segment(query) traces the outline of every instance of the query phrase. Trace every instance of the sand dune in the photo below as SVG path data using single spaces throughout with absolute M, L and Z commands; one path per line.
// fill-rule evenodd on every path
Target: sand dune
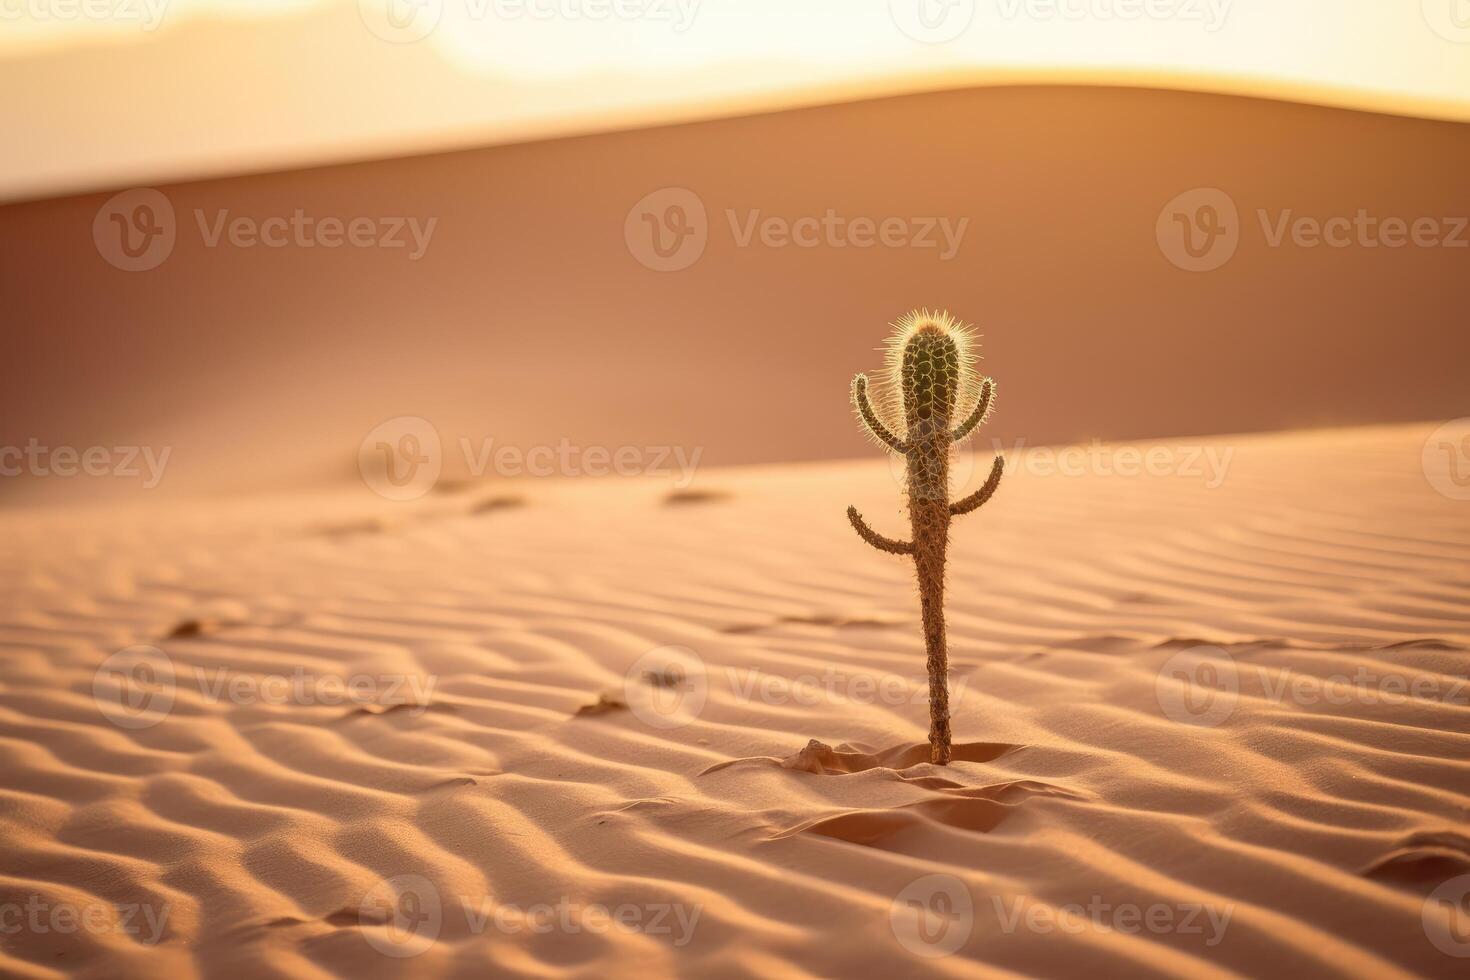
M 446 479 L 470 476 L 468 446 L 698 446 L 705 466 L 862 457 L 869 446 L 840 403 L 854 373 L 872 369 L 886 325 L 917 304 L 941 306 L 976 322 L 987 371 L 1000 381 L 999 413 L 983 435 L 1013 445 L 1422 421 L 1463 415 L 1470 246 L 1470 126 L 1270 101 L 1165 91 L 1059 86 L 969 89 L 422 157 L 169 185 L 178 241 L 162 266 L 133 274 L 107 264 L 92 236 L 105 193 L 0 207 L 0 294 L 7 298 L 6 331 L 21 369 L 0 386 L 0 446 L 143 447 L 170 454 L 157 493 L 277 491 L 337 477 L 372 428 L 399 415 L 428 418 L 444 441 Z M 435 223 L 431 243 L 416 261 L 405 248 L 237 247 L 204 233 L 222 219 L 266 222 L 300 213 L 313 221 L 406 218 Z M 1226 191 L 1239 211 L 1237 252 L 1211 273 L 1179 269 L 1160 248 L 1158 221 L 1170 199 L 1197 187 Z M 703 202 L 707 247 L 690 268 L 663 273 L 642 265 L 626 224 L 635 204 L 660 188 L 688 188 Z M 1444 247 L 1391 247 L 1376 240 L 1299 248 L 1281 221 L 1351 219 L 1443 220 Z M 869 248 L 840 230 L 818 247 L 766 243 L 752 223 L 823 220 L 912 222 L 910 245 Z M 138 491 L 148 471 L 115 479 L 38 479 L 24 473 L 0 481 L 3 502 Z M 393 74 L 392 85 L 421 103 L 434 100 Z M 939 219 L 962 239 L 947 260 Z
M 507 489 L 476 485 L 411 504 L 386 504 L 362 488 L 240 504 L 37 511 L 3 516 L 5 674 L 0 685 L 0 908 L 100 910 L 96 929 L 23 928 L 0 935 L 0 971 L 7 975 L 422 976 L 1077 975 L 1148 977 L 1460 975 L 1465 961 L 1440 951 L 1457 924 L 1430 896 L 1470 867 L 1470 694 L 1463 685 L 1470 639 L 1470 528 L 1465 505 L 1435 493 L 1421 471 L 1422 427 L 1215 439 L 1235 454 L 1217 489 L 1190 475 L 1045 477 L 1025 456 L 1012 459 L 1003 489 L 981 515 L 957 526 L 950 600 L 957 762 L 943 770 L 924 763 L 923 660 L 906 566 L 865 549 L 845 524 L 849 502 L 887 529 L 899 519 L 897 489 L 881 461 L 701 472 L 702 498 L 667 507 L 668 487 L 651 481 L 547 483 L 516 489 L 523 506 L 476 507 Z M 351 696 L 323 699 L 323 677 L 367 679 Z M 588 912 L 625 909 L 625 928 Z

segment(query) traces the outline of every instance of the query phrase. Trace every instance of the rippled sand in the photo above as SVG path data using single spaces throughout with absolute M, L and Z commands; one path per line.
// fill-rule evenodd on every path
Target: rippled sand
M 1046 475 L 1042 456 L 1016 457 L 994 502 L 956 525 L 949 597 L 957 762 L 943 770 L 926 764 L 922 649 L 909 567 L 858 542 L 843 513 L 852 502 L 885 534 L 902 530 L 897 489 L 882 462 L 710 471 L 677 507 L 655 483 L 601 482 L 477 488 L 391 505 L 357 485 L 335 494 L 250 502 L 10 513 L 3 519 L 4 613 L 0 642 L 0 971 L 7 975 L 422 976 L 867 975 L 1338 976 L 1463 975 L 1470 914 L 1438 903 L 1445 883 L 1470 872 L 1470 733 L 1470 504 L 1435 493 L 1421 469 L 1422 426 L 1213 440 L 1200 444 L 1232 455 L 1219 487 L 1176 446 L 1172 476 Z M 329 676 L 357 683 L 346 700 L 321 687 Z M 93 917 L 69 930 L 63 908 Z

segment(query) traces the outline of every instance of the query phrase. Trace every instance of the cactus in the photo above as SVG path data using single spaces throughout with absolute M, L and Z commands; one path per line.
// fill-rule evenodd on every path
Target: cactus
M 862 427 L 881 445 L 906 459 L 906 492 L 912 532 L 911 541 L 892 540 L 872 530 L 855 507 L 848 507 L 848 518 L 861 539 L 882 552 L 914 558 L 918 582 L 929 679 L 931 762 L 946 766 L 952 755 L 943 595 L 949 526 L 952 519 L 978 509 L 990 499 L 1000 483 L 1005 460 L 998 455 L 982 488 L 957 502 L 949 501 L 948 472 L 951 447 L 969 436 L 989 413 L 995 389 L 993 381 L 976 374 L 970 331 L 945 313 L 931 314 L 926 310 L 912 312 L 898 321 L 889 344 L 887 377 L 877 411 L 870 399 L 867 376 L 858 374 L 852 384 L 852 399 Z M 893 433 L 901 427 L 902 439 Z

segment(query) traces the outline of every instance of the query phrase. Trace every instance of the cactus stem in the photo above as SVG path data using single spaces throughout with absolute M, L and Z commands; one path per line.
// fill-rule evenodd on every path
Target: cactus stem
M 906 450 L 905 444 L 890 432 L 878 417 L 869 401 L 867 375 L 859 374 L 854 379 L 852 387 L 852 398 L 860 418 L 866 430 L 874 439 L 883 444 L 896 453 L 903 454 Z
M 848 517 L 859 536 L 872 547 L 891 554 L 913 557 L 919 588 L 929 681 L 931 762 L 946 766 L 953 756 L 948 684 L 948 658 L 943 602 L 949 526 L 953 518 L 976 510 L 993 496 L 1003 476 L 1004 458 L 996 457 L 988 481 L 976 492 L 954 503 L 949 502 L 948 475 L 950 450 L 987 417 L 995 386 L 988 378 L 978 382 L 978 398 L 963 423 L 951 429 L 954 412 L 977 388 L 968 332 L 947 315 L 916 311 L 901 320 L 890 346 L 891 380 L 900 395 L 905 434 L 900 440 L 879 418 L 868 399 L 866 375 L 855 377 L 851 394 L 862 424 L 876 440 L 905 457 L 907 498 L 912 532 L 910 543 L 889 539 L 872 530 L 854 507 L 848 507 Z
M 893 554 L 904 555 L 913 554 L 914 547 L 911 542 L 903 542 L 888 538 L 872 530 L 866 523 L 855 507 L 850 506 L 847 511 L 849 520 L 859 535 L 869 544 L 878 550 Z
M 992 380 L 987 378 L 983 383 L 980 396 L 973 410 L 967 419 L 952 433 L 952 442 L 957 443 L 962 442 L 978 424 L 984 420 L 989 411 L 994 390 L 994 384 Z
M 1004 464 L 1004 458 L 998 455 L 993 463 L 991 472 L 984 485 L 972 494 L 950 505 L 950 515 L 955 516 L 962 516 L 971 512 L 984 505 L 991 497 L 998 487 L 1003 474 Z

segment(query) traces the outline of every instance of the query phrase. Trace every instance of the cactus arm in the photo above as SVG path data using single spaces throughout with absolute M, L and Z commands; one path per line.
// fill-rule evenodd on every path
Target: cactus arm
M 968 418 L 957 428 L 952 432 L 952 441 L 958 443 L 964 440 L 971 432 L 985 417 L 989 410 L 994 390 L 994 384 L 992 380 L 987 378 L 983 384 L 981 394 L 974 409 Z
M 983 486 L 974 493 L 958 501 L 951 504 L 949 509 L 952 516 L 961 516 L 969 513 L 984 505 L 993 495 L 1001 481 L 1004 465 L 1004 458 L 998 455 L 994 461 L 990 475 Z
M 890 432 L 879 419 L 873 409 L 869 400 L 867 390 L 867 376 L 859 373 L 854 379 L 852 387 L 852 396 L 854 404 L 865 427 L 872 436 L 893 451 L 902 454 L 907 450 L 905 444 Z
M 847 513 L 850 522 L 856 531 L 863 540 L 878 550 L 897 555 L 911 555 L 915 551 L 912 542 L 902 542 L 887 538 L 872 530 L 866 523 L 855 507 L 849 506 Z

